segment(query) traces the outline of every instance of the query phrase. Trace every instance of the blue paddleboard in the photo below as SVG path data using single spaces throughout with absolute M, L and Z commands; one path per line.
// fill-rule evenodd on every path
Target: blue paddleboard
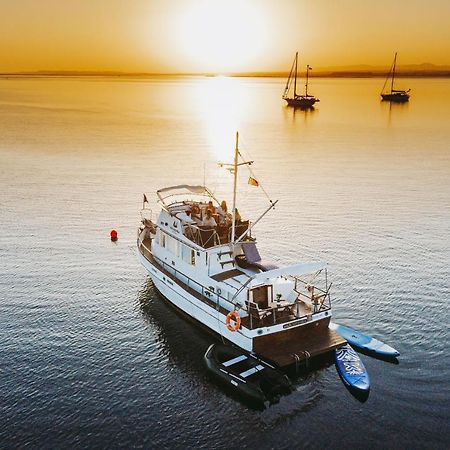
M 399 356 L 399 352 L 392 347 L 376 339 L 366 335 L 348 327 L 331 322 L 328 327 L 346 340 L 351 345 L 357 348 L 368 351 L 380 356 L 389 357 L 395 357 Z
M 345 384 L 352 388 L 362 391 L 369 391 L 370 387 L 370 381 L 368 373 L 358 354 L 354 351 L 350 345 L 346 344 L 346 345 L 335 350 L 335 363 L 337 370 Z

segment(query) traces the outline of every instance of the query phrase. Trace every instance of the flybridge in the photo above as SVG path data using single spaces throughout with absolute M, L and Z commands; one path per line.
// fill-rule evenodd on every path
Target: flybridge
M 170 205 L 182 202 L 191 197 L 194 199 L 205 198 L 209 199 L 213 199 L 218 202 L 211 191 L 205 186 L 193 185 L 182 184 L 161 189 L 156 192 L 160 202 L 167 208 Z

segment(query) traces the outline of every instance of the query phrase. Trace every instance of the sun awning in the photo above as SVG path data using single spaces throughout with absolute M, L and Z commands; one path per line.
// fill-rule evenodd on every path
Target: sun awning
M 188 185 L 184 185 L 178 185 L 165 188 L 158 190 L 157 193 L 162 193 L 172 191 L 181 190 L 185 189 L 190 192 L 198 194 L 207 193 L 209 192 L 207 188 L 205 186 L 201 186 L 197 185 L 198 186 Z
M 193 194 L 199 196 L 204 196 L 213 198 L 217 201 L 214 197 L 210 190 L 204 186 L 196 185 L 189 185 L 184 184 L 163 188 L 157 191 L 156 192 L 158 197 L 161 202 L 166 203 L 163 201 L 171 197 L 176 198 L 186 196 Z
M 300 276 L 315 273 L 327 267 L 327 264 L 323 262 L 312 262 L 310 263 L 305 263 L 288 266 L 256 274 L 251 281 L 251 285 L 259 284 L 267 281 L 272 280 L 281 276 Z

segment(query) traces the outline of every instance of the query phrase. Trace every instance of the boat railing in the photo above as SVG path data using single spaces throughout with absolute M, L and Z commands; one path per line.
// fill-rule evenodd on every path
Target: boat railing
M 248 317 L 243 317 L 243 325 L 251 329 L 283 324 L 294 321 L 297 323 L 311 321 L 315 313 L 321 312 L 328 307 L 318 309 L 305 312 L 303 307 L 304 301 L 298 298 L 293 303 L 280 300 L 276 305 L 272 304 L 269 308 L 263 309 L 259 308 L 258 304 L 251 301 L 245 301 Z M 172 275 L 174 279 L 167 277 L 165 281 L 170 284 L 175 282 L 182 285 L 184 289 L 218 311 L 225 315 L 236 308 L 236 304 L 217 292 L 213 286 L 208 287 L 204 286 L 169 264 L 152 255 L 144 240 L 139 247 L 143 255 L 151 261 L 153 260 L 168 274 Z
M 292 320 L 292 315 L 291 308 L 293 304 L 288 305 L 290 306 L 274 306 L 267 308 L 260 308 L 258 304 L 251 301 L 246 302 L 249 315 L 249 329 L 259 328 L 263 326 L 268 326 L 280 324 L 287 322 Z
M 280 301 L 277 305 L 262 309 L 255 303 L 251 301 L 246 302 L 247 308 L 249 315 L 249 329 L 259 328 L 263 326 L 269 326 L 283 324 L 290 322 L 307 322 L 313 320 L 313 315 L 331 308 L 327 305 L 314 306 L 307 312 L 304 307 L 306 303 L 301 299 L 297 298 L 294 302 L 290 302 Z
M 204 248 L 210 248 L 215 246 L 227 244 L 231 242 L 231 224 L 224 225 L 220 224 L 216 227 L 212 227 L 187 223 L 184 228 L 184 233 L 187 238 Z M 236 230 L 235 234 L 236 238 L 240 238 L 242 235 L 244 240 L 247 238 L 251 238 L 250 227 L 250 221 L 242 221 L 236 225 Z
M 301 279 L 297 277 L 294 277 L 295 283 L 294 290 L 297 294 L 296 301 L 309 303 L 313 305 L 314 312 L 320 312 L 331 308 L 331 298 L 330 293 L 331 283 L 327 285 L 325 291 L 316 285 L 312 286 L 308 282 Z M 302 287 L 308 289 L 308 293 L 303 292 Z
M 183 285 L 183 288 L 195 296 L 208 305 L 225 314 L 235 309 L 236 305 L 226 298 L 217 292 L 213 286 L 207 287 L 199 283 L 182 272 L 181 272 L 171 265 L 153 256 L 145 246 L 141 246 L 144 255 L 149 259 L 153 259 L 168 273 L 174 276 L 178 283 Z M 173 280 L 166 280 L 170 284 Z

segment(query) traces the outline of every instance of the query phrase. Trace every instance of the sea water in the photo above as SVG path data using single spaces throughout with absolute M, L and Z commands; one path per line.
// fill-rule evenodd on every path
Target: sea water
M 116 78 L 0 78 L 0 351 L 1 409 L 0 446 L 4 448 L 248 448 L 448 448 L 450 441 L 450 359 L 448 351 L 450 307 L 450 82 L 446 79 L 398 79 L 399 88 L 412 88 L 409 104 L 380 103 L 381 79 L 311 79 L 310 91 L 321 100 L 312 111 L 288 109 L 280 98 L 285 80 L 259 78 L 163 77 L 146 79 Z M 264 411 L 254 410 L 211 382 L 201 359 L 212 338 L 178 316 L 157 294 L 149 277 L 136 258 L 135 242 L 144 192 L 154 215 L 158 212 L 155 190 L 183 183 L 206 184 L 231 206 L 232 175 L 216 162 L 232 162 L 236 130 L 243 159 L 255 161 L 249 173 L 244 167 L 239 176 L 238 208 L 244 218 L 256 219 L 273 200 L 280 202 L 254 229 L 261 255 L 281 265 L 314 260 L 329 262 L 334 320 L 381 339 L 401 351 L 398 365 L 361 356 L 373 382 L 369 398 L 362 404 L 346 390 L 332 365 L 294 379 L 295 392 Z M 259 188 L 246 184 L 250 174 L 262 184 Z M 118 242 L 109 241 L 110 229 L 118 230 Z

